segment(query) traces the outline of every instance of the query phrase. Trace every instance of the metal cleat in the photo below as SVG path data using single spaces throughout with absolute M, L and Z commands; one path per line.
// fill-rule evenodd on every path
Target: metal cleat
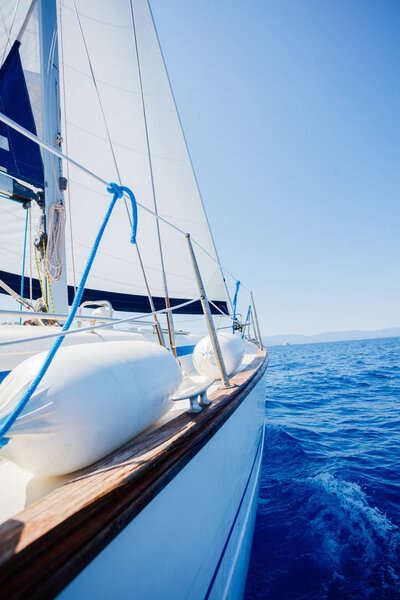
M 203 407 L 209 406 L 211 403 L 207 396 L 207 390 L 215 381 L 215 379 L 206 379 L 202 378 L 199 382 L 194 381 L 190 376 L 185 376 L 182 381 L 176 393 L 170 400 L 175 401 L 190 400 L 190 407 L 187 413 L 190 414 L 197 414 L 202 411 Z

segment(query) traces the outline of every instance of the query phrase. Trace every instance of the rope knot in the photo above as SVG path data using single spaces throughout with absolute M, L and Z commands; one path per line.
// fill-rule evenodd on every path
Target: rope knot
M 119 199 L 123 197 L 123 193 L 124 193 L 122 186 L 121 186 L 114 182 L 111 182 L 107 188 L 107 191 L 112 194 L 116 195 Z
M 132 212 L 132 231 L 130 243 L 134 244 L 136 243 L 137 221 L 137 205 L 135 197 L 132 191 L 127 187 L 118 185 L 117 183 L 111 182 L 107 188 L 107 191 L 112 194 L 114 194 L 114 198 L 120 199 L 124 196 L 124 192 L 128 196 L 131 202 Z

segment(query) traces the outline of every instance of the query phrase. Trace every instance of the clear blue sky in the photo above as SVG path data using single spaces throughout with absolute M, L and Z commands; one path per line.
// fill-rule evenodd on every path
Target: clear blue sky
M 400 325 L 399 309 L 400 137 L 400 2 L 387 0 L 150 0 L 188 142 L 222 262 L 254 289 L 264 334 L 309 333 L 332 330 L 373 329 Z

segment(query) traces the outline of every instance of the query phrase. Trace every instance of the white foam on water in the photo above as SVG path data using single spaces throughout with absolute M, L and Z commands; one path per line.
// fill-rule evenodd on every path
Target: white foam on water
M 400 530 L 385 514 L 376 507 L 370 506 L 366 494 L 357 483 L 346 481 L 327 472 L 306 479 L 306 483 L 311 486 L 311 492 L 306 509 L 311 518 L 309 522 L 309 533 L 320 545 L 320 563 L 327 563 L 333 570 L 333 579 L 343 579 L 343 574 L 349 569 L 362 571 L 365 580 L 375 579 L 379 566 L 380 579 L 379 584 L 382 589 L 387 588 L 391 589 L 399 587 L 400 580 L 397 570 L 398 557 L 400 550 Z M 367 598 L 372 591 L 371 589 L 365 592 Z

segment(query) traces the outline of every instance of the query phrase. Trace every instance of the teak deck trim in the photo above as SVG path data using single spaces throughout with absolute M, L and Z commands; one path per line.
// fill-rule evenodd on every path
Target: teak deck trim
M 52 598 L 58 593 L 146 506 L 210 439 L 242 402 L 264 373 L 268 363 L 266 350 L 259 352 L 248 366 L 231 379 L 232 388 L 216 390 L 210 397 L 213 403 L 197 415 L 182 414 L 137 441 L 132 441 L 96 463 L 63 485 L 4 523 L 0 527 L 0 596 L 6 598 Z

